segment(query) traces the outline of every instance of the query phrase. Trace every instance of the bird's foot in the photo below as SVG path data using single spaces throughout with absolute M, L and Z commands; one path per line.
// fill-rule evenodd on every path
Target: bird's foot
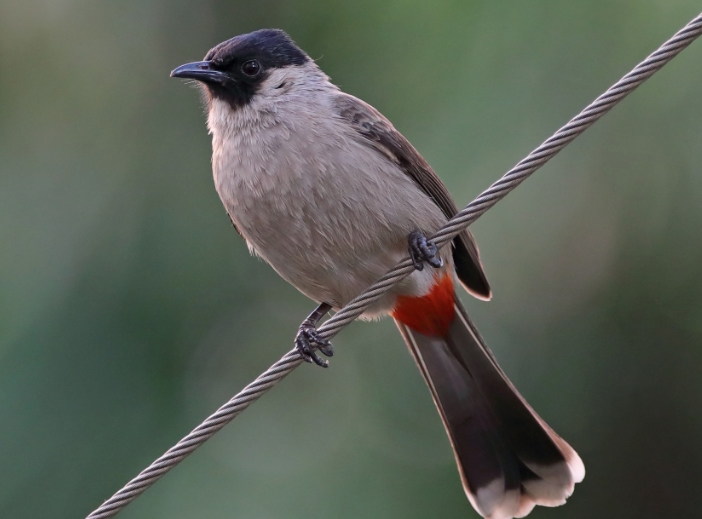
M 319 366 L 324 367 L 328 367 L 328 361 L 323 359 L 314 350 L 318 350 L 326 356 L 330 357 L 333 356 L 333 348 L 330 341 L 321 337 L 313 324 L 309 324 L 303 323 L 300 327 L 297 335 L 295 339 L 295 345 L 302 358 L 307 362 L 313 362 Z
M 320 357 L 315 350 L 319 350 L 323 354 L 329 357 L 333 356 L 333 348 L 331 342 L 320 335 L 316 328 L 318 322 L 331 308 L 329 304 L 323 303 L 302 322 L 298 330 L 295 340 L 295 347 L 305 362 L 313 362 L 319 366 L 324 367 L 328 367 L 328 362 Z
M 444 264 L 439 254 L 439 250 L 435 244 L 427 239 L 420 231 L 413 231 L 408 235 L 409 253 L 414 265 L 415 269 L 419 271 L 423 270 L 425 262 L 435 268 L 439 268 Z

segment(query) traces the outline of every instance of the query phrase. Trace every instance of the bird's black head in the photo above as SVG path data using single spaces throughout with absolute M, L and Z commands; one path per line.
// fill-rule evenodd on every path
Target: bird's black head
M 284 31 L 277 29 L 263 29 L 251 33 L 237 36 L 217 45 L 209 51 L 205 57 L 205 61 L 190 63 L 181 66 L 172 71 L 171 77 L 195 79 L 203 83 L 211 95 L 226 101 L 234 108 L 247 105 L 273 70 L 286 67 L 303 65 L 311 60 L 293 41 Z

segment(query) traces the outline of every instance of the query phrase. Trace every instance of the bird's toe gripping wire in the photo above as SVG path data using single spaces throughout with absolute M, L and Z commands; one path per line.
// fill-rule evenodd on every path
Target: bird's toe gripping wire
M 424 267 L 424 263 L 427 263 L 433 267 L 438 268 L 442 267 L 443 262 L 439 254 L 438 247 L 432 242 L 428 240 L 424 234 L 419 231 L 415 230 L 408 235 L 408 247 L 410 256 L 417 271 L 422 271 Z
M 303 359 L 309 363 L 313 362 L 321 367 L 328 367 L 328 361 L 322 358 L 317 354 L 316 350 L 318 350 L 327 357 L 333 356 L 333 347 L 330 341 L 322 337 L 318 332 L 316 326 L 321 318 L 332 308 L 328 303 L 322 303 L 302 322 L 298 330 L 295 340 L 295 347 Z

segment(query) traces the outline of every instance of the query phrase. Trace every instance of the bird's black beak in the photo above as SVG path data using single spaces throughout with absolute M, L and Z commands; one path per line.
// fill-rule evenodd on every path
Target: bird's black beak
M 214 69 L 210 61 L 203 61 L 185 64 L 173 70 L 170 75 L 171 77 L 193 79 L 206 83 L 212 83 L 223 84 L 230 79 L 225 73 Z

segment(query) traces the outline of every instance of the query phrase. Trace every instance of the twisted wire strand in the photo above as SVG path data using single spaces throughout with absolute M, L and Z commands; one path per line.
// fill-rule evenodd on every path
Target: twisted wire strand
M 588 106 L 486 190 L 442 227 L 431 239 L 439 247 L 447 245 L 457 235 L 519 185 L 642 83 L 661 68 L 702 34 L 702 13 Z M 302 359 L 296 350 L 292 350 L 252 382 L 122 488 L 85 519 L 105 519 L 115 515 L 186 457 L 302 363 Z M 408 256 L 370 287 L 323 324 L 318 331 L 322 337 L 329 339 L 364 312 L 367 307 L 377 300 L 393 285 L 413 272 L 414 268 Z

